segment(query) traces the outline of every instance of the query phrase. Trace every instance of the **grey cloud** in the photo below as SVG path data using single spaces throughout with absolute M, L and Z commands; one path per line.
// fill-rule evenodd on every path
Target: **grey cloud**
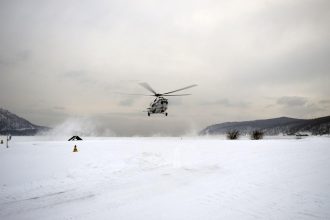
M 22 50 L 24 51 L 20 51 L 17 55 L 17 60 L 21 61 L 25 61 L 29 59 L 31 55 L 31 51 L 29 50 Z
M 295 106 L 283 106 L 283 109 L 282 107 L 281 112 L 285 115 L 290 117 L 307 118 L 314 118 L 322 116 L 326 116 L 329 115 L 329 112 L 325 109 L 314 103 L 309 103 L 302 106 L 297 105 Z M 327 112 L 326 114 L 321 114 L 325 112 Z
M 330 100 L 320 100 L 319 103 L 325 105 L 329 105 L 330 104 Z
M 74 70 L 72 71 L 68 71 L 62 74 L 59 74 L 58 76 L 59 80 L 63 81 L 67 81 L 68 80 L 76 86 L 78 84 L 79 87 L 85 87 L 88 85 L 89 89 L 92 85 L 92 87 L 100 87 L 100 80 L 94 77 L 86 71 L 84 70 Z
M 251 104 L 249 102 L 243 101 L 231 100 L 224 98 L 226 99 L 219 99 L 212 101 L 204 101 L 200 104 L 205 105 L 216 105 L 224 107 L 237 108 L 235 107 L 240 108 L 247 107 Z
M 76 70 L 74 71 L 70 71 L 66 72 L 63 74 L 61 74 L 65 77 L 67 77 L 75 79 L 87 78 L 88 75 L 87 75 L 86 71 L 82 70 Z
M 281 97 L 277 99 L 277 104 L 283 105 L 286 106 L 304 106 L 307 102 L 307 98 L 303 97 L 293 96 L 283 96 L 285 97 Z
M 118 103 L 122 106 L 127 106 L 128 107 L 133 105 L 135 101 L 135 99 L 133 98 L 126 98 L 122 100 Z
M 238 55 L 238 64 L 233 70 L 233 79 L 243 81 L 247 87 L 259 83 L 263 86 L 268 85 L 271 87 L 291 84 L 300 84 L 306 82 L 306 80 L 315 81 L 322 79 L 330 80 L 328 72 L 330 65 L 329 61 L 330 57 L 329 37 L 330 29 L 327 24 L 330 22 L 330 5 L 329 1 L 322 0 L 314 1 L 306 1 L 305 0 L 283 4 L 283 2 L 270 2 L 264 7 L 251 16 L 245 21 L 248 25 L 241 31 L 247 31 L 246 35 L 242 36 L 242 44 L 246 47 L 251 49 L 251 57 L 245 58 L 245 50 Z M 251 43 L 246 44 L 247 40 Z M 238 74 L 242 72 L 246 74 Z M 255 35 L 252 33 L 259 33 Z
M 72 117 L 72 114 L 69 113 L 64 110 L 59 111 L 58 109 L 50 108 L 42 108 L 44 107 L 36 108 L 32 108 L 26 107 L 28 108 L 22 108 L 17 111 L 17 114 L 22 117 L 25 118 L 31 122 L 38 125 L 47 126 L 52 126 L 60 121 L 62 121 L 66 119 L 67 118 Z
M 169 107 L 172 106 L 179 106 L 183 105 L 183 102 L 181 97 L 172 97 L 169 101 Z
M 66 109 L 65 107 L 61 106 L 54 106 L 53 109 L 55 110 L 62 111 Z
M 306 105 L 306 107 L 307 111 L 305 111 L 310 113 L 311 112 L 315 113 L 316 112 L 321 112 L 326 110 L 326 109 L 314 103 L 310 103 Z
M 176 133 L 192 122 L 202 127 L 218 121 L 253 119 L 287 115 L 293 117 L 323 116 L 329 114 L 328 103 L 330 76 L 329 72 L 330 49 L 329 42 L 330 2 L 326 0 L 291 0 L 221 1 L 203 0 L 189 1 L 152 1 L 142 0 L 138 2 L 133 0 L 111 1 L 40 0 L 18 1 L 13 0 L 0 2 L 0 103 L 15 112 L 25 113 L 37 122 L 50 126 L 68 115 L 83 115 L 89 116 L 104 114 L 111 126 L 120 128 L 120 134 L 150 134 L 152 127 L 160 133 L 162 128 L 167 132 L 177 126 Z M 196 83 L 200 85 L 191 90 L 192 96 L 181 98 L 169 97 L 169 116 L 166 121 L 160 117 L 145 118 L 143 111 L 153 99 L 119 96 L 115 93 L 149 93 L 138 85 L 138 82 L 148 82 L 157 91 L 162 92 Z M 37 100 L 46 100 L 33 108 L 28 107 Z M 131 122 L 136 124 L 134 130 L 130 126 Z M 264 99 L 265 95 L 275 99 Z M 42 109 L 42 114 L 38 114 L 38 109 Z
M 10 53 L 6 53 L 2 54 L 0 52 L 0 65 L 5 66 L 9 66 L 18 65 L 18 64 L 23 62 L 28 61 L 31 56 L 31 51 L 29 50 L 23 50 L 19 51 L 13 55 L 10 55 Z

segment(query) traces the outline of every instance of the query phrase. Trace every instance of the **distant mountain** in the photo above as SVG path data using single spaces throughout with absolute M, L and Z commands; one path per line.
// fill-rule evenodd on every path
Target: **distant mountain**
M 200 132 L 200 135 L 210 135 L 225 134 L 227 131 L 236 129 L 242 134 L 248 134 L 255 130 L 260 130 L 264 131 L 268 135 L 276 135 L 281 133 L 286 134 L 294 134 L 298 132 L 309 132 L 316 135 L 319 134 L 330 134 L 330 116 L 323 117 L 314 119 L 299 119 L 284 117 L 270 119 L 249 121 L 237 122 L 229 122 L 212 125 L 207 127 Z
M 41 126 L 35 125 L 24 119 L 12 113 L 7 110 L 0 108 L 0 134 L 3 135 L 7 134 L 16 135 L 34 135 L 41 131 L 45 131 L 49 129 L 48 127 Z

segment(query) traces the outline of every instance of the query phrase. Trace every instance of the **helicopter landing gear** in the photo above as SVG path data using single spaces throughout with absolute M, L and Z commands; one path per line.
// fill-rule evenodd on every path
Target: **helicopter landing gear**
M 150 117 L 150 112 L 148 112 L 148 116 Z
M 165 116 L 168 116 L 168 113 L 166 111 Z

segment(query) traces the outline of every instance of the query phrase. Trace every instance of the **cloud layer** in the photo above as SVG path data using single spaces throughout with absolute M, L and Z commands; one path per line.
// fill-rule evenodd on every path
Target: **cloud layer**
M 278 0 L 190 1 L 134 1 L 130 0 L 118 1 L 86 1 L 68 0 L 50 1 L 32 0 L 30 1 L 0 1 L 0 78 L 0 102 L 2 106 L 32 121 L 43 125 L 54 126 L 71 117 L 95 117 L 103 119 L 104 126 L 121 135 L 145 135 L 153 132 L 169 134 L 184 133 L 192 127 L 201 127 L 218 122 L 284 116 L 307 118 L 329 115 L 328 93 L 330 94 L 329 84 L 330 54 L 329 40 L 330 34 L 330 3 L 326 0 Z M 149 82 L 157 92 L 167 92 L 196 82 L 199 86 L 190 90 L 193 95 L 188 97 L 170 99 L 169 117 L 165 119 L 161 117 L 146 118 L 144 110 L 152 100 L 148 97 L 127 97 L 117 93 L 148 93 L 137 82 Z

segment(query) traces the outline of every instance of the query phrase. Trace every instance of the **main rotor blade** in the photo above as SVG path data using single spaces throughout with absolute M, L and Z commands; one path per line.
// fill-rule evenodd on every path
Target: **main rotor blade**
M 153 95 L 139 94 L 134 94 L 124 93 L 117 93 L 115 94 L 126 95 L 140 96 L 155 96 Z
M 180 91 L 191 88 L 197 86 L 197 84 L 193 84 L 195 85 L 192 85 L 179 89 L 169 92 L 163 93 L 163 95 L 172 93 Z
M 172 95 L 168 95 L 164 94 L 166 95 L 160 95 L 163 96 L 187 96 L 192 94 L 182 94 Z
M 141 86 L 148 90 L 156 95 L 157 93 L 152 89 L 150 85 L 144 82 L 143 83 L 139 83 Z

